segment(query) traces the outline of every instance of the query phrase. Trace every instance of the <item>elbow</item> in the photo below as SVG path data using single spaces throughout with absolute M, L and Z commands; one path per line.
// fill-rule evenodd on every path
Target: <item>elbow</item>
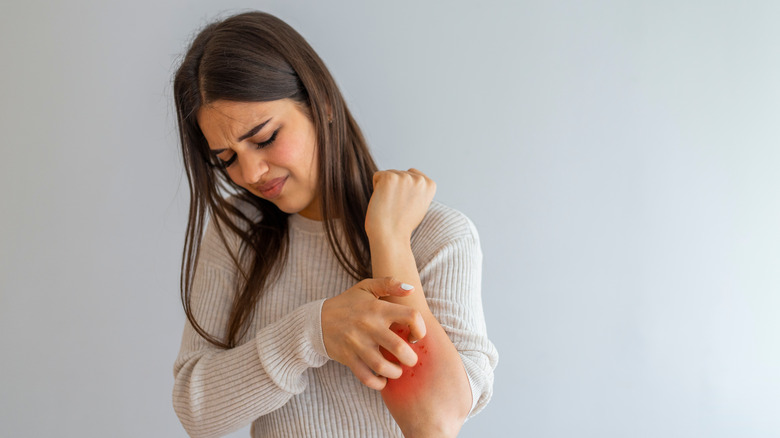
M 216 438 L 222 435 L 210 429 L 202 417 L 198 415 L 192 415 L 190 410 L 178 405 L 174 400 L 174 409 L 180 422 L 190 438 Z
M 498 360 L 498 355 L 491 343 L 491 348 L 486 352 L 461 352 L 461 356 L 467 376 L 472 396 L 472 402 L 468 409 L 467 418 L 471 418 L 478 414 L 485 408 L 492 397 L 493 393 L 494 379 L 494 373 Z
M 453 438 L 457 437 L 467 417 L 469 409 L 464 412 L 462 411 L 452 415 L 446 416 L 441 416 L 441 418 L 435 419 L 432 424 L 433 430 L 437 431 L 435 436 L 438 436 L 444 438 Z M 432 436 L 430 435 L 419 435 L 422 436 Z
M 399 424 L 405 437 L 410 438 L 456 438 L 466 419 L 465 415 L 462 416 L 441 414 L 430 416 L 423 422 L 403 425 Z
M 172 397 L 173 407 L 180 422 L 188 435 L 193 438 L 213 438 L 221 436 L 208 425 L 209 421 L 204 415 L 206 410 L 202 398 L 198 396 L 202 392 L 191 387 L 190 381 L 180 374 L 176 376 Z
M 182 395 L 174 393 L 173 402 L 173 408 L 181 424 L 188 435 L 193 438 L 201 438 L 210 437 L 214 435 L 200 433 L 202 430 L 201 428 L 202 420 L 198 414 L 196 409 L 192 409 L 191 405 Z

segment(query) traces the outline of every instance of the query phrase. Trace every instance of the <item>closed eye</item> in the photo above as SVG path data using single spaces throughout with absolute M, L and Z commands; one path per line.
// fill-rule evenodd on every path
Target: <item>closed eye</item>
M 234 153 L 228 160 L 224 160 L 220 157 L 216 157 L 217 164 L 221 167 L 226 168 L 232 165 L 236 159 L 238 155 Z
M 273 132 L 273 133 L 271 137 L 267 140 L 263 142 L 259 143 L 257 143 L 258 149 L 261 149 L 271 145 L 275 140 L 279 131 L 279 129 L 278 129 Z
M 280 129 L 276 129 L 273 133 L 269 139 L 263 142 L 256 143 L 257 149 L 262 149 L 267 147 L 271 145 L 275 140 Z M 229 159 L 225 160 L 218 157 L 217 158 L 218 163 L 220 167 L 226 168 L 231 166 L 235 161 L 238 155 L 234 153 Z

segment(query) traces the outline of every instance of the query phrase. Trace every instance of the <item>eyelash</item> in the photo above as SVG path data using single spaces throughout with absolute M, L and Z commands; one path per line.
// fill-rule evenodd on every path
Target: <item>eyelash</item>
M 273 133 L 271 137 L 266 141 L 256 144 L 258 149 L 262 149 L 267 147 L 271 145 L 275 140 L 280 129 L 276 129 Z M 226 161 L 221 159 L 217 158 L 219 165 L 224 168 L 230 167 L 235 161 L 237 154 L 234 153 L 232 157 Z

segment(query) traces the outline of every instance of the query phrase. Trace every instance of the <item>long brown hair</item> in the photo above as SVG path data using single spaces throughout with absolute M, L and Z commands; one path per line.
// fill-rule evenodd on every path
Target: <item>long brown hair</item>
M 272 203 L 257 197 L 234 183 L 223 168 L 213 163 L 205 138 L 196 120 L 197 113 L 202 106 L 218 100 L 249 102 L 263 102 L 289 98 L 303 106 L 314 124 L 317 139 L 318 185 L 322 216 L 330 245 L 342 267 L 357 280 L 371 276 L 369 245 L 364 228 L 366 210 L 372 191 L 372 175 L 377 170 L 360 129 L 351 115 L 335 82 L 322 61 L 300 34 L 278 18 L 262 12 L 247 12 L 208 25 L 194 38 L 174 77 L 174 94 L 183 159 L 189 185 L 190 205 L 182 262 L 181 283 L 181 299 L 187 318 L 198 333 L 211 343 L 224 348 L 232 348 L 245 335 L 255 307 L 265 287 L 281 269 L 288 245 L 287 215 Z M 224 339 L 219 339 L 205 331 L 193 316 L 190 297 L 207 215 L 227 248 L 223 226 L 241 238 L 239 253 L 231 255 L 240 275 Z M 255 207 L 261 214 L 260 222 L 254 222 L 226 197 L 230 195 Z

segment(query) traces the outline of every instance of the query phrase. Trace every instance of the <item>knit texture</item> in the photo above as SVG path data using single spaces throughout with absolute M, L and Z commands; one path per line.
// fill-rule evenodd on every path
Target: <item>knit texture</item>
M 235 349 L 221 349 L 206 341 L 186 322 L 180 350 L 174 366 L 173 406 L 188 434 L 194 437 L 218 437 L 251 424 L 251 437 L 402 437 L 401 431 L 386 408 L 379 392 L 365 387 L 346 366 L 328 358 L 322 338 L 320 314 L 323 301 L 341 293 L 356 283 L 339 264 L 329 245 L 322 223 L 295 214 L 289 217 L 289 250 L 282 274 L 267 287 L 258 304 L 248 336 Z M 412 235 L 411 244 L 428 304 L 460 354 L 471 386 L 473 402 L 470 418 L 485 407 L 492 394 L 493 372 L 498 360 L 497 351 L 487 336 L 481 300 L 481 271 L 482 255 L 475 226 L 461 213 L 434 201 L 422 222 Z M 212 223 L 207 226 L 191 293 L 191 304 L 196 321 L 210 334 L 224 339 L 238 273 L 227 251 L 237 251 L 238 236 L 227 235 L 228 247 L 222 243 Z

